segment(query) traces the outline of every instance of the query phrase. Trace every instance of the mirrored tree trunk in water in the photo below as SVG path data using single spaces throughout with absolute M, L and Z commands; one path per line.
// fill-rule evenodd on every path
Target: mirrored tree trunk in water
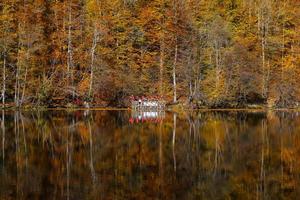
M 173 115 L 173 132 L 172 141 L 172 145 L 173 161 L 174 170 L 176 173 L 176 159 L 175 148 L 176 132 L 176 123 L 177 115 L 175 112 Z
M 90 142 L 89 140 L 90 158 L 90 169 L 91 173 L 92 181 L 93 186 L 95 186 L 97 177 L 96 176 L 95 170 L 94 167 L 93 150 L 93 136 L 91 124 L 90 120 L 92 119 L 89 119 L 88 121 L 89 137 Z
M 5 114 L 3 109 L 2 111 L 1 125 L 2 137 L 2 165 L 4 166 L 2 166 L 4 169 L 5 161 Z

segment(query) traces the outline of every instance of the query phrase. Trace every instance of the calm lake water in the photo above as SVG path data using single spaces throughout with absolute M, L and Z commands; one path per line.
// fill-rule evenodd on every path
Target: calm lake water
M 299 199 L 300 193 L 300 112 L 279 112 L 212 111 L 183 114 L 149 112 L 145 113 L 132 113 L 128 111 L 48 111 L 46 112 L 12 112 L 0 113 L 1 125 L 0 140 L 1 144 L 0 169 L 0 199 Z

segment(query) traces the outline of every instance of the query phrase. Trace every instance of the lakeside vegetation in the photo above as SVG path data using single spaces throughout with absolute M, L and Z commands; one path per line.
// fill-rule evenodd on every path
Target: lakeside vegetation
M 84 101 L 95 107 L 129 107 L 129 95 L 139 96 L 161 95 L 173 107 L 196 108 L 294 108 L 299 107 L 300 95 L 300 2 L 296 0 L 276 1 L 272 0 L 138 0 L 6 0 L 0 2 L 0 61 L 1 99 L 3 107 L 63 107 L 67 108 L 82 107 Z

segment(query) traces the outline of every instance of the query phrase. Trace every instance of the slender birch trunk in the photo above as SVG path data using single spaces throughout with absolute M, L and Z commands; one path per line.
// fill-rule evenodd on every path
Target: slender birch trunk
M 260 9 L 260 24 L 259 22 L 261 37 L 261 47 L 262 51 L 261 55 L 262 59 L 262 96 L 266 98 L 267 98 L 268 88 L 268 81 L 269 66 L 266 66 L 267 61 L 266 56 L 267 41 L 269 25 L 270 16 L 270 12 L 269 8 L 270 2 L 269 0 L 263 0 Z
M 96 25 L 95 25 L 93 41 L 93 44 L 91 50 L 91 58 L 90 75 L 90 80 L 89 91 L 88 95 L 90 99 L 92 93 L 93 87 L 94 71 L 94 66 L 95 54 L 95 50 L 97 46 L 98 38 L 99 40 L 99 35 Z
M 197 91 L 198 91 L 198 88 L 200 84 L 201 78 L 201 49 L 199 49 L 199 52 L 198 51 L 196 52 L 200 54 L 199 55 L 199 61 L 197 62 L 196 75 L 194 82 L 194 86 L 193 97 L 195 96 Z
M 262 77 L 263 75 L 262 80 L 262 96 L 265 97 L 265 84 L 266 86 L 265 71 L 266 71 L 265 68 L 265 37 L 263 32 L 262 41 L 261 39 L 262 55 L 262 68 L 263 72 Z
M 25 92 L 27 80 L 28 68 L 26 64 L 25 73 L 24 82 L 23 86 L 21 99 L 20 104 L 21 105 L 24 101 Z
M 176 103 L 177 101 L 177 96 L 176 83 L 177 85 L 176 80 L 176 68 L 178 56 L 178 49 L 177 38 L 176 36 L 175 53 L 174 57 L 173 72 L 173 102 Z
M 178 39 L 176 34 L 175 37 L 175 51 L 174 58 L 173 69 L 173 73 L 172 78 L 173 76 L 173 102 L 176 103 L 177 101 L 176 78 L 176 68 L 178 56 Z M 174 17 L 174 23 L 176 27 L 177 24 L 177 4 L 176 6 L 177 1 L 175 0 L 173 1 Z
M 67 78 L 69 87 L 71 86 L 72 93 L 72 97 L 74 100 L 75 94 L 74 83 L 73 70 L 73 66 L 72 49 L 72 37 L 71 32 L 72 24 L 71 26 L 72 20 L 72 12 L 71 3 L 69 3 L 69 11 L 68 28 L 68 51 L 67 68 Z M 71 81 L 71 85 L 70 84 Z
M 220 80 L 220 71 L 219 67 L 220 69 L 219 65 L 220 61 L 219 60 L 219 48 L 218 43 L 219 42 L 215 41 L 215 55 L 216 69 L 215 74 L 216 72 L 216 80 L 215 84 L 216 90 L 218 89 Z
M 6 84 L 6 54 L 4 55 L 3 68 L 3 72 L 2 77 L 3 75 L 2 79 L 3 83 L 2 81 L 2 107 L 4 110 L 5 106 L 5 100 Z
M 15 106 L 18 107 L 19 107 L 19 71 L 20 65 L 19 67 L 20 63 L 20 52 L 19 54 L 21 44 L 20 43 L 20 38 L 18 42 L 18 48 L 17 46 L 18 51 L 17 56 L 16 73 L 15 78 L 16 79 L 15 82 L 15 92 L 14 96 Z
M 24 100 L 25 92 L 27 81 L 28 68 L 29 58 L 29 50 L 30 46 L 28 41 L 27 45 L 26 60 L 27 62 L 25 68 L 25 73 L 24 82 L 23 86 L 21 99 L 20 104 L 23 104 Z
M 164 39 L 165 35 L 164 34 L 165 28 L 164 19 L 164 15 L 163 15 L 160 22 L 161 33 L 160 42 L 160 53 L 159 70 L 160 70 L 159 77 L 160 82 L 159 84 L 159 88 L 160 96 L 163 96 L 164 90 L 163 81 L 164 65 L 165 48 L 165 43 Z M 164 0 L 161 2 L 164 3 Z
M 281 84 L 283 83 L 283 79 L 284 65 L 284 57 L 285 41 L 284 26 L 283 24 L 282 29 L 282 42 L 281 57 Z
M 161 96 L 163 95 L 163 76 L 164 60 L 164 41 L 162 37 L 160 44 L 160 65 L 159 63 L 160 71 L 160 78 L 159 76 L 160 82 L 160 84 L 159 88 L 160 87 L 159 91 Z

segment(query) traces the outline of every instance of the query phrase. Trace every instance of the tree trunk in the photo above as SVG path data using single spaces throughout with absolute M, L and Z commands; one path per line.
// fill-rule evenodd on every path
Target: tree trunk
M 26 65 L 25 72 L 24 83 L 23 86 L 21 99 L 20 104 L 20 107 L 24 101 L 25 92 L 27 79 L 28 69 L 28 68 Z
M 5 100 L 6 84 L 6 55 L 4 55 L 3 68 L 3 73 L 2 77 L 3 76 L 2 91 L 2 108 L 5 108 Z
M 94 63 L 95 55 L 95 51 L 97 44 L 98 40 L 98 36 L 99 34 L 97 29 L 95 25 L 94 33 L 93 42 L 93 43 L 91 51 L 91 62 L 90 71 L 91 69 L 90 76 L 90 83 L 88 96 L 90 99 L 92 92 L 93 86 L 94 70 Z
M 25 71 L 24 83 L 23 86 L 21 99 L 20 103 L 21 105 L 24 101 L 25 92 L 27 81 L 28 68 L 29 58 L 29 50 L 30 46 L 28 42 L 27 46 L 26 59 L 28 63 L 26 64 Z
M 177 96 L 176 79 L 176 68 L 178 56 L 178 43 L 177 39 L 178 41 L 177 35 L 175 35 L 175 52 L 174 56 L 173 73 L 173 102 L 176 103 L 177 101 Z M 174 17 L 174 23 L 176 27 L 177 24 L 177 1 L 175 0 L 173 1 Z
M 14 96 L 15 106 L 18 107 L 19 107 L 19 70 L 20 66 L 19 68 L 20 60 L 20 52 L 19 54 L 21 43 L 20 45 L 20 41 L 18 41 L 18 45 L 17 50 L 18 48 L 17 58 L 16 71 L 15 80 L 16 78 L 15 83 L 15 92 Z
M 266 85 L 265 80 L 266 82 L 265 77 L 265 42 L 264 33 L 263 35 L 261 44 L 262 48 L 262 68 L 263 72 L 262 77 L 262 96 L 265 97 L 265 83 Z
M 177 102 L 177 98 L 176 83 L 176 68 L 178 56 L 178 49 L 177 40 L 177 36 L 175 42 L 176 42 L 175 47 L 174 63 L 173 66 L 173 102 L 175 103 Z
M 160 82 L 160 87 L 159 85 L 160 89 L 159 87 L 160 96 L 164 95 L 163 94 L 163 76 L 164 60 L 164 43 L 163 39 L 161 39 L 160 46 L 160 65 L 159 63 L 160 69 L 160 78 L 159 76 Z
M 284 57 L 285 41 L 284 26 L 283 24 L 282 31 L 282 42 L 281 57 L 281 84 L 283 84 L 283 80 L 284 64 Z
M 270 13 L 269 7 L 270 1 L 268 0 L 263 0 L 260 9 L 260 24 L 259 22 L 260 28 L 261 39 L 262 57 L 262 97 L 267 98 L 267 93 L 268 86 L 267 88 L 268 82 L 268 76 L 269 70 L 270 69 L 266 68 L 266 60 L 267 62 L 266 55 L 267 41 L 268 33 L 268 29 Z
M 217 41 L 215 41 L 215 54 L 216 52 L 215 56 L 216 68 L 215 74 L 216 72 L 216 80 L 215 84 L 216 90 L 218 89 L 220 80 L 219 74 L 220 76 L 219 72 L 220 74 L 219 70 L 220 72 L 219 65 L 219 49 Z
M 73 72 L 72 69 L 73 71 L 72 65 L 73 67 L 72 56 L 72 42 L 71 31 L 72 25 L 71 27 L 72 19 L 72 14 L 71 3 L 69 3 L 69 11 L 68 28 L 68 51 L 67 68 L 67 76 L 68 84 L 69 88 L 71 86 L 72 91 L 72 97 L 74 100 L 75 94 L 75 89 L 73 88 L 74 84 Z M 70 78 L 71 80 L 71 85 L 70 84 Z
M 195 97 L 196 93 L 201 91 L 198 91 L 198 88 L 200 84 L 201 78 L 201 49 L 198 49 L 200 50 L 195 52 L 197 52 L 196 54 L 200 53 L 199 54 L 199 61 L 197 62 L 196 75 L 194 82 L 194 83 L 195 87 L 194 85 L 193 97 Z

